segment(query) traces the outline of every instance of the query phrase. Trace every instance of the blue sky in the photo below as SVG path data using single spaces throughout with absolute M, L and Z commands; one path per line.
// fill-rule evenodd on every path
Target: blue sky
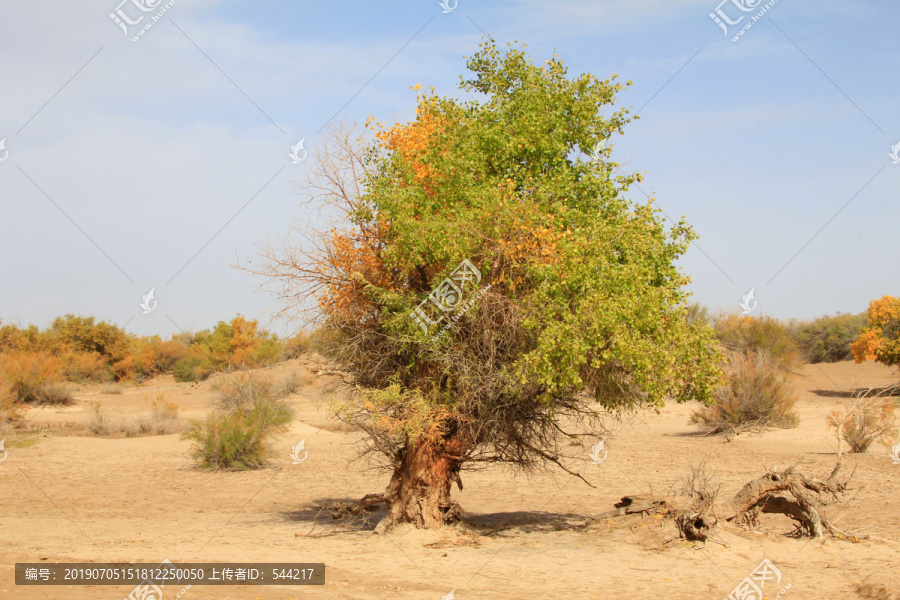
M 129 0 L 119 8 L 133 20 L 146 16 L 125 35 L 109 16 L 120 1 L 45 3 L 0 1 L 0 136 L 8 153 L 0 166 L 0 315 L 4 322 L 45 325 L 62 313 L 91 314 L 143 334 L 202 329 L 240 313 L 260 320 L 278 333 L 290 333 L 293 324 L 269 320 L 277 306 L 250 276 L 230 265 L 254 257 L 259 243 L 284 236 L 294 218 L 315 218 L 297 189 L 313 159 L 291 165 L 289 148 L 303 137 L 311 157 L 323 127 L 334 114 L 348 122 L 413 118 L 415 82 L 434 86 L 440 94 L 455 96 L 465 64 L 486 31 L 500 43 L 523 41 L 538 63 L 556 53 L 574 74 L 589 71 L 602 78 L 614 73 L 634 83 L 618 99 L 641 116 L 614 143 L 613 158 L 647 176 L 641 187 L 675 220 L 684 215 L 701 236 L 680 263 L 693 280 L 694 299 L 715 309 L 738 310 L 742 296 L 754 287 L 759 313 L 788 319 L 865 310 L 869 299 L 900 294 L 900 269 L 897 262 L 900 171 L 888 154 L 900 140 L 900 59 L 896 31 L 900 6 L 894 2 L 816 3 L 777 2 L 734 43 L 730 37 L 765 5 L 757 0 L 732 1 L 570 0 L 561 2 L 461 0 L 446 14 L 436 0 L 379 3 L 179 0 L 135 43 L 130 37 L 162 7 L 143 13 Z M 708 16 L 718 8 L 738 23 L 727 36 Z M 143 315 L 138 303 L 154 287 L 158 309 Z

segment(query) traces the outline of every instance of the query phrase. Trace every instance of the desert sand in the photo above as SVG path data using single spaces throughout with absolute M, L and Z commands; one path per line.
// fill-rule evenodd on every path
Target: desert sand
M 298 371 L 308 383 L 288 399 L 297 414 L 288 434 L 275 439 L 269 467 L 258 471 L 216 472 L 197 469 L 188 443 L 175 434 L 127 438 L 92 436 L 86 428 L 93 401 L 101 401 L 111 418 L 128 418 L 148 412 L 150 401 L 160 394 L 179 405 L 185 418 L 198 418 L 211 408 L 212 381 L 196 387 L 164 376 L 108 394 L 98 385 L 76 387 L 74 406 L 28 410 L 28 429 L 5 432 L 8 454 L 0 469 L 0 599 L 118 600 L 126 597 L 133 586 L 15 587 L 12 576 L 15 562 L 271 562 L 325 562 L 325 586 L 195 586 L 181 594 L 183 599 L 440 599 L 452 592 L 455 600 L 635 598 L 722 599 L 766 557 L 781 571 L 782 580 L 765 586 L 766 599 L 858 598 L 854 584 L 865 582 L 900 590 L 900 473 L 880 443 L 865 454 L 845 454 L 845 466 L 856 469 L 850 493 L 827 511 L 845 531 L 871 536 L 865 541 L 796 539 L 786 536 L 794 528 L 788 518 L 763 515 L 760 532 L 721 530 L 718 540 L 700 544 L 679 540 L 671 521 L 636 516 L 589 524 L 592 516 L 611 509 L 623 495 L 669 491 L 703 458 L 728 497 L 770 467 L 801 462 L 803 473 L 826 478 L 834 465 L 836 444 L 825 423 L 825 414 L 847 402 L 848 390 L 892 383 L 896 374 L 876 363 L 805 365 L 792 377 L 798 393 L 799 427 L 741 435 L 731 441 L 703 435 L 688 419 L 695 406 L 670 404 L 658 414 L 647 412 L 616 425 L 606 442 L 607 460 L 594 465 L 587 455 L 578 470 L 595 488 L 557 469 L 525 476 L 497 466 L 463 473 L 464 491 L 453 490 L 472 532 L 427 532 L 404 528 L 381 537 L 370 532 L 381 512 L 366 521 L 335 521 L 322 507 L 337 501 L 352 501 L 383 490 L 389 476 L 356 458 L 360 434 L 329 417 L 328 374 L 315 375 L 322 365 L 300 358 L 266 370 L 275 377 Z M 303 439 L 308 459 L 295 465 L 288 453 Z M 165 600 L 174 599 L 180 590 L 167 587 Z

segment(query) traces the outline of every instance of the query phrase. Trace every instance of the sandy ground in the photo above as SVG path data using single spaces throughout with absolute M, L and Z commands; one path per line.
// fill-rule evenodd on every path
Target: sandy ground
M 900 465 L 893 465 L 884 447 L 876 445 L 866 454 L 844 456 L 847 465 L 856 468 L 853 491 L 828 511 L 846 531 L 871 535 L 869 541 L 809 541 L 787 537 L 793 526 L 784 518 L 763 516 L 762 532 L 723 532 L 719 541 L 700 545 L 675 540 L 672 524 L 653 518 L 619 519 L 582 527 L 591 516 L 609 510 L 623 495 L 667 491 L 703 458 L 722 486 L 722 497 L 733 495 L 746 482 L 764 473 L 764 464 L 781 467 L 800 460 L 807 475 L 826 477 L 834 464 L 834 443 L 825 424 L 825 415 L 848 400 L 840 395 L 848 390 L 891 383 L 892 372 L 876 364 L 805 365 L 795 377 L 800 427 L 741 436 L 730 442 L 702 435 L 687 421 L 693 405 L 672 405 L 617 426 L 615 437 L 607 440 L 608 459 L 596 466 L 586 457 L 579 470 L 594 487 L 558 470 L 525 477 L 498 467 L 463 474 L 464 491 L 453 491 L 478 535 L 400 530 L 385 536 L 371 535 L 371 525 L 336 522 L 318 510 L 331 501 L 356 499 L 384 488 L 387 476 L 354 459 L 359 435 L 328 418 L 325 376 L 312 376 L 317 367 L 297 359 L 268 370 L 275 377 L 298 371 L 308 383 L 289 399 L 298 414 L 289 434 L 276 440 L 270 468 L 249 472 L 205 472 L 194 467 L 189 443 L 174 435 L 129 438 L 92 436 L 84 429 L 91 412 L 90 402 L 100 400 L 112 418 L 133 418 L 149 411 L 149 402 L 160 394 L 181 407 L 186 418 L 206 413 L 213 395 L 209 381 L 197 388 L 163 377 L 107 395 L 100 386 L 78 387 L 75 406 L 29 412 L 30 431 L 6 431 L 7 460 L 0 464 L 0 599 L 125 599 L 132 586 L 15 587 L 12 568 L 16 562 L 248 562 L 323 562 L 327 565 L 325 586 L 193 586 L 182 599 L 442 599 L 452 591 L 454 599 L 514 599 L 663 598 L 722 599 L 766 557 L 780 569 L 783 579 L 764 588 L 765 598 L 858 598 L 853 586 L 864 581 L 900 591 Z M 309 453 L 306 462 L 291 464 L 290 448 L 303 439 Z M 175 599 L 179 589 L 166 589 L 165 600 Z

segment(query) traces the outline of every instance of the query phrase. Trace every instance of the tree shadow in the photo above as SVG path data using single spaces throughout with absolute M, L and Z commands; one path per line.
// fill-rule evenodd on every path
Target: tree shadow
M 570 513 L 556 513 L 540 511 L 511 511 L 513 512 L 479 513 L 464 512 L 463 517 L 466 524 L 473 528 L 480 534 L 486 536 L 492 536 L 507 530 L 514 530 L 519 533 L 549 532 L 581 528 L 591 518 L 586 515 Z
M 900 385 L 895 384 L 882 387 L 858 388 L 850 390 L 816 389 L 811 392 L 822 397 L 853 398 L 882 396 L 887 397 L 900 396 Z
M 375 530 L 377 523 L 387 514 L 384 506 L 375 506 L 364 509 L 359 507 L 360 498 L 341 498 L 329 497 L 317 499 L 295 510 L 281 512 L 282 518 L 287 521 L 308 524 L 310 528 L 307 532 L 296 534 L 311 537 L 323 537 L 340 534 Z
M 711 436 L 707 429 L 699 428 L 696 430 L 686 431 L 680 431 L 663 434 L 666 437 L 706 437 Z
M 359 498 L 320 498 L 294 510 L 280 512 L 285 521 L 308 525 L 309 529 L 296 535 L 307 537 L 324 537 L 346 533 L 372 532 L 377 524 L 386 514 L 386 508 L 382 505 L 368 509 L 358 509 Z M 479 513 L 464 512 L 462 517 L 465 527 L 474 534 L 485 536 L 493 536 L 501 532 L 512 530 L 516 533 L 548 532 L 579 529 L 591 519 L 589 515 L 570 513 L 559 513 L 540 511 L 511 511 L 507 512 Z

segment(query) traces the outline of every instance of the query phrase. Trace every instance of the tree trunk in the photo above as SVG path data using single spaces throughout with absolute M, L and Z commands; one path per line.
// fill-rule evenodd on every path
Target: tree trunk
M 388 513 L 377 525 L 374 533 L 382 533 L 401 523 L 409 523 L 418 528 L 429 529 L 438 529 L 450 523 L 460 520 L 460 506 L 450 498 L 451 483 L 456 482 L 461 491 L 462 485 L 459 473 L 462 463 L 462 443 L 459 438 L 451 437 L 436 444 L 426 441 L 409 441 L 395 469 L 384 496 L 388 503 Z

